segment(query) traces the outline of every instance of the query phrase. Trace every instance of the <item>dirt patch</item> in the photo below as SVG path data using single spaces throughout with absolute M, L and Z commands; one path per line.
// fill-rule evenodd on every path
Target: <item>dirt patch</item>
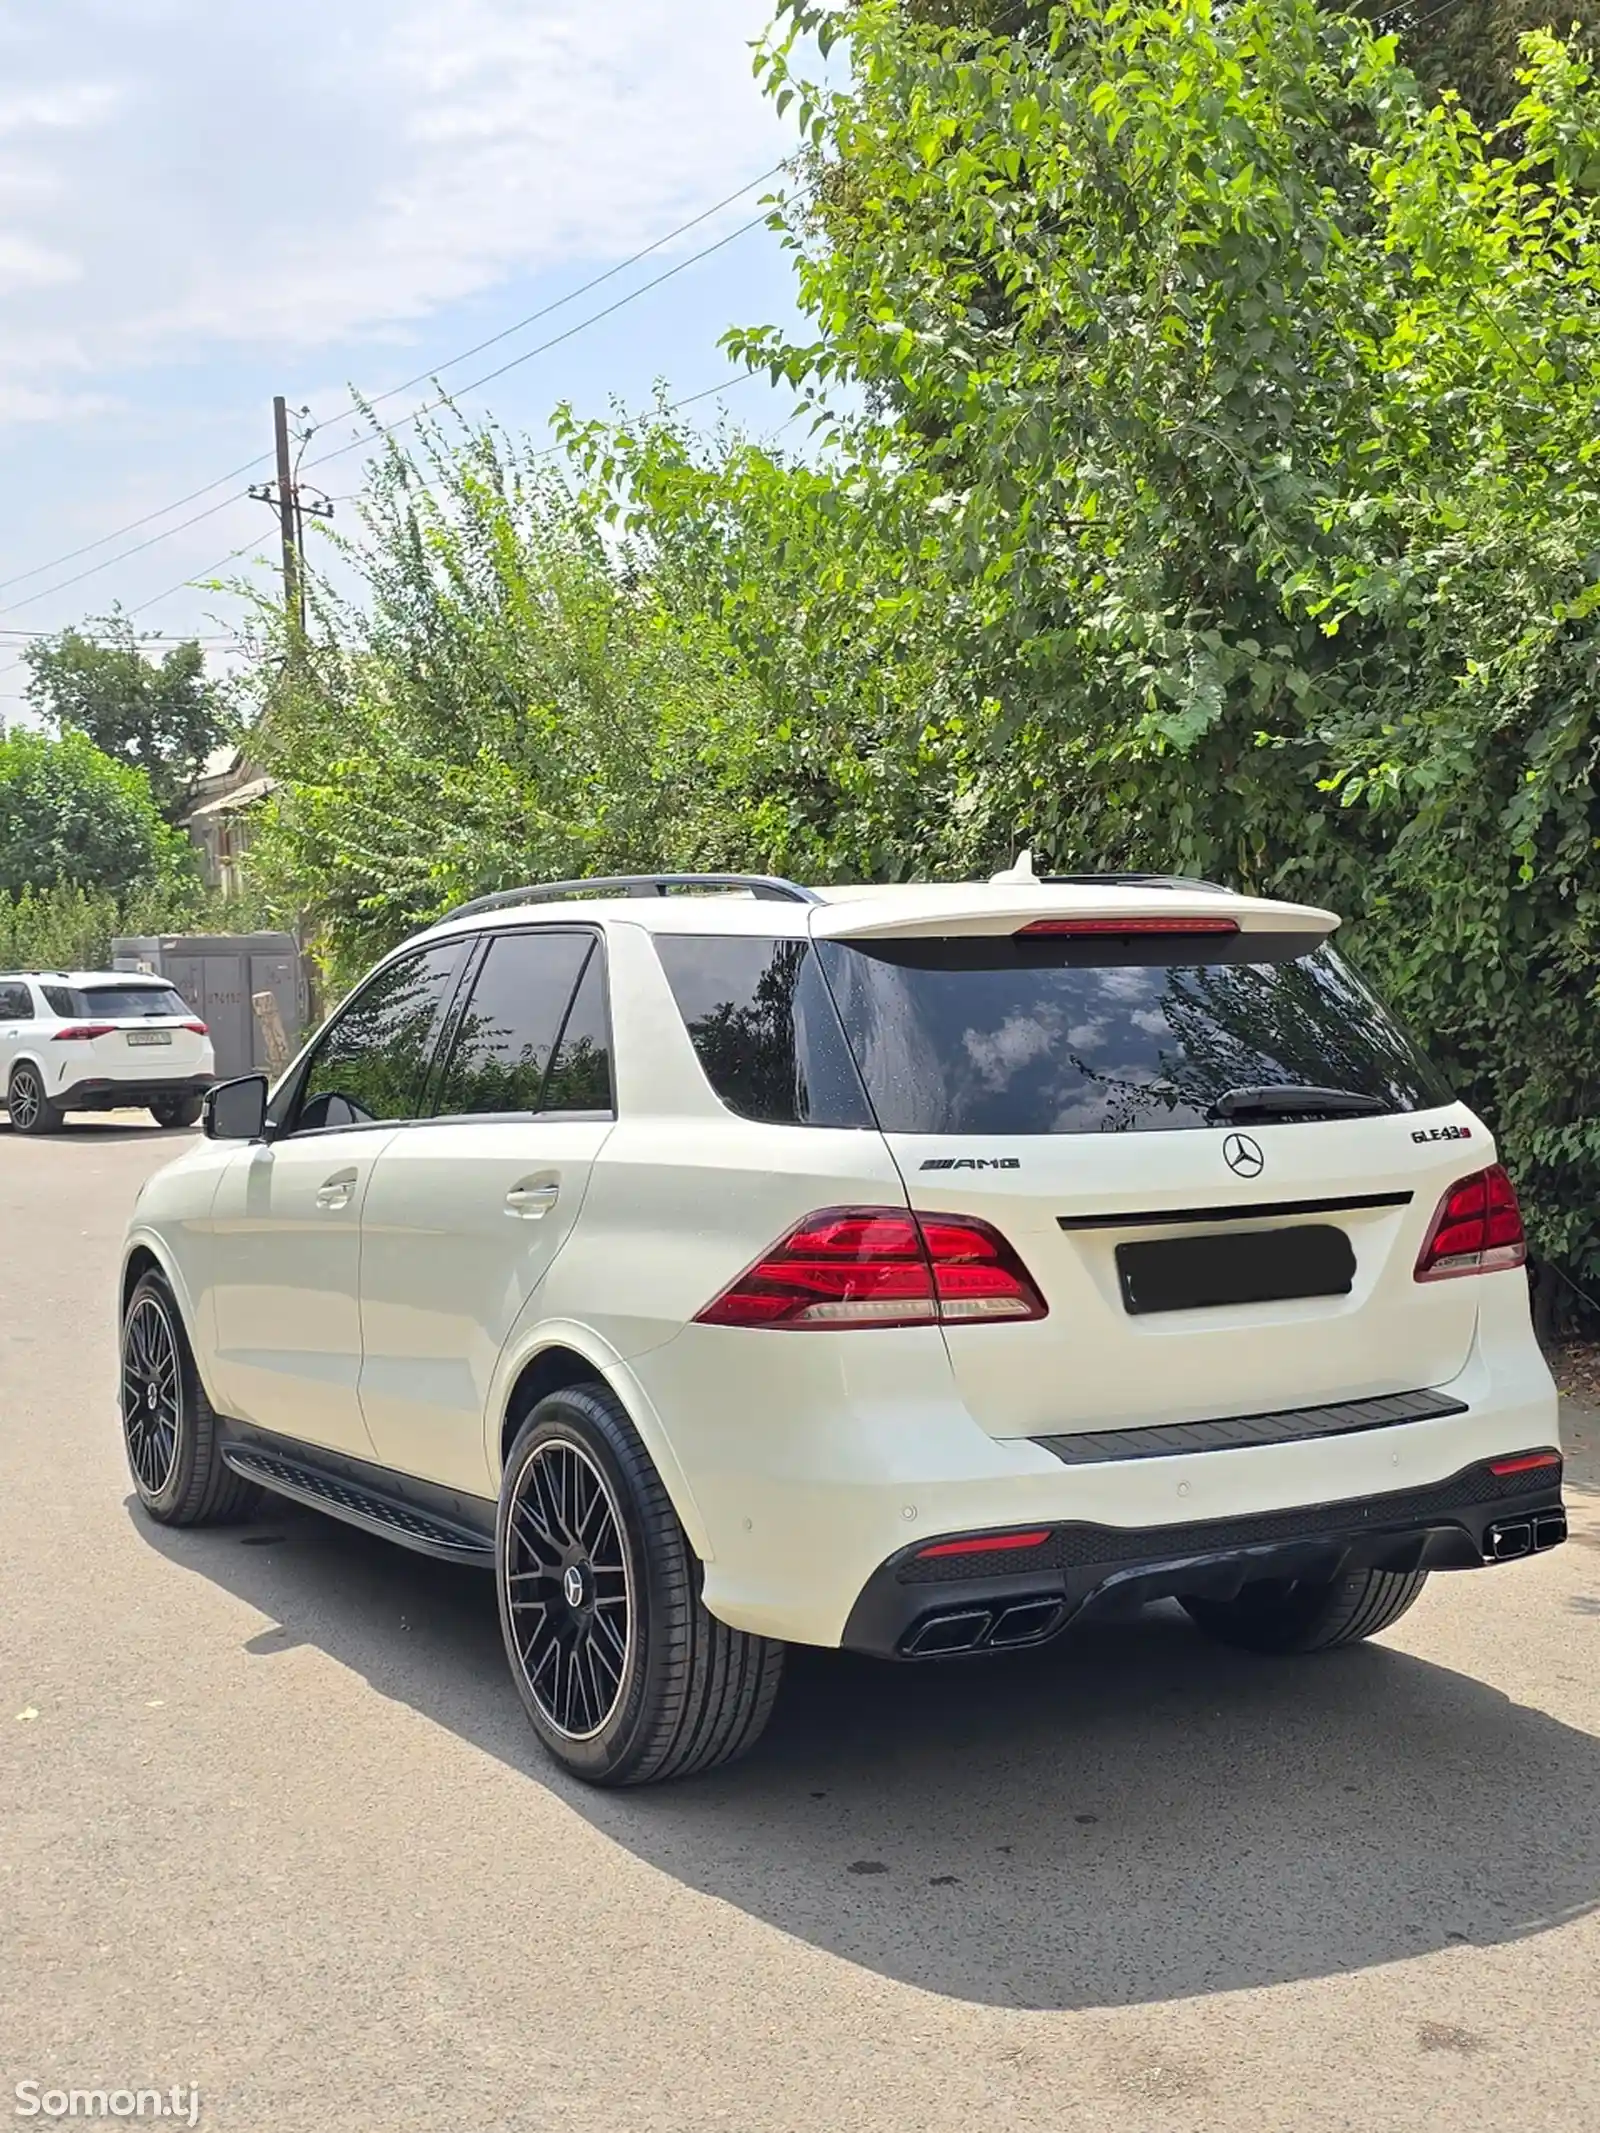
M 1562 1344 L 1547 1351 L 1550 1367 L 1563 1396 L 1591 1409 L 1600 1410 L 1600 1342 L 1582 1341 Z

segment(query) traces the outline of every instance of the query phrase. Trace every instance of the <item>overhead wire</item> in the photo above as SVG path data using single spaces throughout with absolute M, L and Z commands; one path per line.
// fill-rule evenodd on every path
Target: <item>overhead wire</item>
M 781 162 L 756 176 L 727 195 L 606 270 L 496 332 L 374 396 L 367 404 L 375 407 L 439 375 L 560 310 L 687 234 L 781 172 Z M 96 539 L 0 581 L 0 593 L 92 553 L 271 462 L 273 453 L 265 452 L 168 504 L 153 510 Z M 180 531 L 238 499 L 231 495 L 218 505 L 89 570 L 13 604 L 11 611 L 65 588 Z M 657 285 L 653 281 L 637 294 Z

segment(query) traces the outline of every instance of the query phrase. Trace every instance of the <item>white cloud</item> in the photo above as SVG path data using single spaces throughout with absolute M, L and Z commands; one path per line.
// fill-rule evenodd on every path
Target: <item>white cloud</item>
M 271 10 L 218 7 L 213 0 L 57 0 L 0 31 L 0 290 L 7 298 L 8 336 L 0 345 L 0 414 L 81 405 L 64 387 L 64 370 L 87 379 L 140 363 L 199 358 L 245 345 L 260 353 L 408 337 L 423 363 L 451 351 L 428 346 L 424 322 L 435 309 L 542 269 L 614 259 L 656 238 L 783 154 L 788 141 L 750 81 L 749 45 L 770 12 L 766 0 L 353 0 L 283 0 Z M 83 52 L 94 53 L 93 80 L 73 71 Z

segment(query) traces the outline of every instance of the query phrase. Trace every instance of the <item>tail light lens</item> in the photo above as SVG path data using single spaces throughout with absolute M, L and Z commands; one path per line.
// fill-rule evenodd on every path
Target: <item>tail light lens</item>
M 1414 1272 L 1417 1281 L 1430 1281 L 1520 1267 L 1526 1260 L 1525 1232 L 1514 1188 L 1503 1166 L 1494 1165 L 1457 1182 L 1444 1196 L 1432 1220 Z
M 115 1025 L 107 1023 L 73 1025 L 61 1028 L 54 1033 L 52 1041 L 89 1041 L 114 1032 Z
M 1009 1243 L 987 1224 L 974 1218 L 914 1214 L 892 1209 L 838 1207 L 808 1215 L 697 1315 L 699 1324 L 792 1330 L 853 1328 L 1035 1319 L 1046 1316 L 1046 1304 Z
M 203 1021 L 196 1019 L 191 1019 L 182 1023 L 181 1027 L 186 1031 L 203 1037 L 208 1035 L 208 1025 Z

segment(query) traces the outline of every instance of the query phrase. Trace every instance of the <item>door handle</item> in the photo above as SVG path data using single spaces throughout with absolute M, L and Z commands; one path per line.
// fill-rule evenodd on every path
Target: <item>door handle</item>
M 521 1183 L 509 1190 L 505 1197 L 505 1210 L 508 1215 L 525 1219 L 539 1219 L 553 1208 L 559 1196 L 559 1187 L 556 1181 L 541 1181 Z
M 353 1169 L 330 1176 L 316 1192 L 316 1206 L 325 1211 L 339 1211 L 348 1205 L 353 1195 L 357 1181 L 357 1172 Z

